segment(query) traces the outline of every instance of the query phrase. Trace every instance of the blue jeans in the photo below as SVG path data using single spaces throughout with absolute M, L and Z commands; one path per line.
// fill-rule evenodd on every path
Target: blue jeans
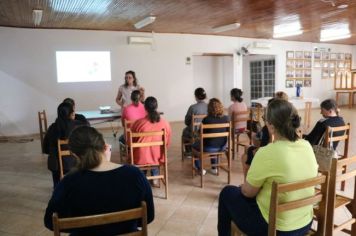
M 226 146 L 220 147 L 214 147 L 204 146 L 204 152 L 218 152 L 222 151 L 226 149 Z M 195 160 L 194 165 L 195 163 L 195 168 L 198 168 L 196 169 L 201 170 L 201 165 L 200 160 Z M 199 151 L 200 151 L 200 143 L 198 142 L 192 145 L 193 148 Z M 217 164 L 218 162 L 218 158 L 211 158 L 210 160 L 212 165 Z M 214 169 L 217 167 L 211 167 Z
M 218 216 L 218 230 L 219 236 L 231 236 L 231 220 L 235 223 L 241 231 L 250 236 L 261 236 L 268 235 L 268 223 L 264 219 L 260 211 L 257 203 L 255 198 L 248 198 L 243 195 L 240 187 L 232 186 L 230 185 L 225 187 L 221 192 L 219 197 Z M 311 227 L 312 221 L 310 223 L 303 227 L 299 229 L 287 232 L 277 231 L 277 236 L 299 236 L 304 235 L 308 232 Z
M 158 168 L 154 168 L 150 170 L 152 176 L 156 176 L 159 175 L 159 169 Z M 143 170 L 143 172 L 146 176 L 147 174 L 147 170 Z

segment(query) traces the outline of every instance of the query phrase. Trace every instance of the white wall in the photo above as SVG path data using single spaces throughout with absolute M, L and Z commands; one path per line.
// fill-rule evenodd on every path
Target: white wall
M 233 85 L 233 73 L 234 69 L 233 64 L 233 56 L 193 56 L 193 72 L 194 88 L 203 87 L 207 93 L 208 99 L 214 97 L 219 98 L 225 106 L 229 106 L 230 100 L 229 92 Z M 192 92 L 192 97 L 194 97 Z
M 140 84 L 146 88 L 147 95 L 152 95 L 157 97 L 160 109 L 165 113 L 165 117 L 171 121 L 182 120 L 189 105 L 194 101 L 193 92 L 195 88 L 193 71 L 194 61 L 189 65 L 185 65 L 185 58 L 204 53 L 233 53 L 233 86 L 241 88 L 243 84 L 241 58 L 237 57 L 235 51 L 239 48 L 258 39 L 197 35 L 170 34 L 155 34 L 156 45 L 154 51 L 150 46 L 142 45 L 127 45 L 127 36 L 148 36 L 143 33 L 72 30 L 23 29 L 0 27 L 0 135 L 16 135 L 38 133 L 37 111 L 46 109 L 49 118 L 49 122 L 53 122 L 58 104 L 64 97 L 71 97 L 75 99 L 77 104 L 77 110 L 94 110 L 100 105 L 110 105 L 115 107 L 115 98 L 118 87 L 124 80 L 124 72 L 131 69 L 136 71 Z M 55 52 L 59 50 L 107 50 L 111 52 L 112 82 L 79 83 L 69 84 L 57 84 L 56 77 Z M 276 89 L 285 91 L 285 50 L 313 50 L 314 44 L 309 43 L 278 41 L 272 41 L 272 49 L 257 51 L 253 53 L 276 55 Z M 327 97 L 333 95 L 333 86 L 332 81 L 322 81 L 315 75 L 312 88 L 304 90 L 304 96 L 314 96 Z M 336 52 L 356 52 L 352 46 L 340 45 L 326 45 Z M 287 93 L 293 94 L 295 90 L 289 89 Z

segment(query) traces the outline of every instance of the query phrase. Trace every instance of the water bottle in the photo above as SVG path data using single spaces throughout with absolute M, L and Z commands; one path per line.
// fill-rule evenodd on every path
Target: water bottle
M 300 97 L 301 93 L 301 86 L 298 84 L 296 87 L 296 97 Z

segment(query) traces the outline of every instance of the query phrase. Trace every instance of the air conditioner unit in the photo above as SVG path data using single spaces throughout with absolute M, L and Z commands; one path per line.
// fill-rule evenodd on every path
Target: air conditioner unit
M 150 46 L 153 42 L 153 38 L 151 37 L 141 37 L 133 36 L 129 36 L 128 39 L 128 44 L 150 44 Z
M 260 49 L 270 49 L 272 46 L 272 44 L 268 42 L 259 42 L 255 41 L 257 42 L 253 42 L 253 48 Z

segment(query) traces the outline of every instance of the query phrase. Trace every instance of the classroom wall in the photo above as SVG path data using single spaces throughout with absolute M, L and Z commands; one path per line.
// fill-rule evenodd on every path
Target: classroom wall
M 159 102 L 159 109 L 164 112 L 164 116 L 170 121 L 178 121 L 182 120 L 189 105 L 194 102 L 193 92 L 195 88 L 194 81 L 194 59 L 191 64 L 186 64 L 186 58 L 205 53 L 232 53 L 233 73 L 228 76 L 234 80 L 227 82 L 237 87 L 243 87 L 242 60 L 235 52 L 241 47 L 259 40 L 255 39 L 216 36 L 173 34 L 154 34 L 155 43 L 153 47 L 145 45 L 127 45 L 127 36 L 151 36 L 151 34 L 128 32 L 74 30 L 26 29 L 0 27 L 0 136 L 29 134 L 38 133 L 37 111 L 45 109 L 49 117 L 49 123 L 53 122 L 56 115 L 56 107 L 64 97 L 71 97 L 75 99 L 77 104 L 77 110 L 92 110 L 101 105 L 110 105 L 116 108 L 115 99 L 118 87 L 123 83 L 125 70 L 135 70 L 140 83 L 146 90 L 146 94 L 156 96 Z M 111 62 L 112 82 L 102 82 L 58 84 L 56 78 L 56 69 L 55 54 L 57 50 L 94 51 L 107 50 L 111 52 Z M 256 54 L 276 55 L 276 90 L 286 90 L 290 95 L 294 94 L 294 89 L 285 89 L 285 50 L 313 50 L 314 45 L 329 47 L 336 52 L 353 52 L 354 58 L 356 50 L 353 46 L 327 44 L 319 45 L 310 43 L 279 41 L 269 41 L 273 44 L 271 49 L 254 50 Z M 325 97 L 334 96 L 332 80 L 322 81 L 317 73 L 313 77 L 313 84 L 312 88 L 304 90 L 304 96 L 316 96 Z

